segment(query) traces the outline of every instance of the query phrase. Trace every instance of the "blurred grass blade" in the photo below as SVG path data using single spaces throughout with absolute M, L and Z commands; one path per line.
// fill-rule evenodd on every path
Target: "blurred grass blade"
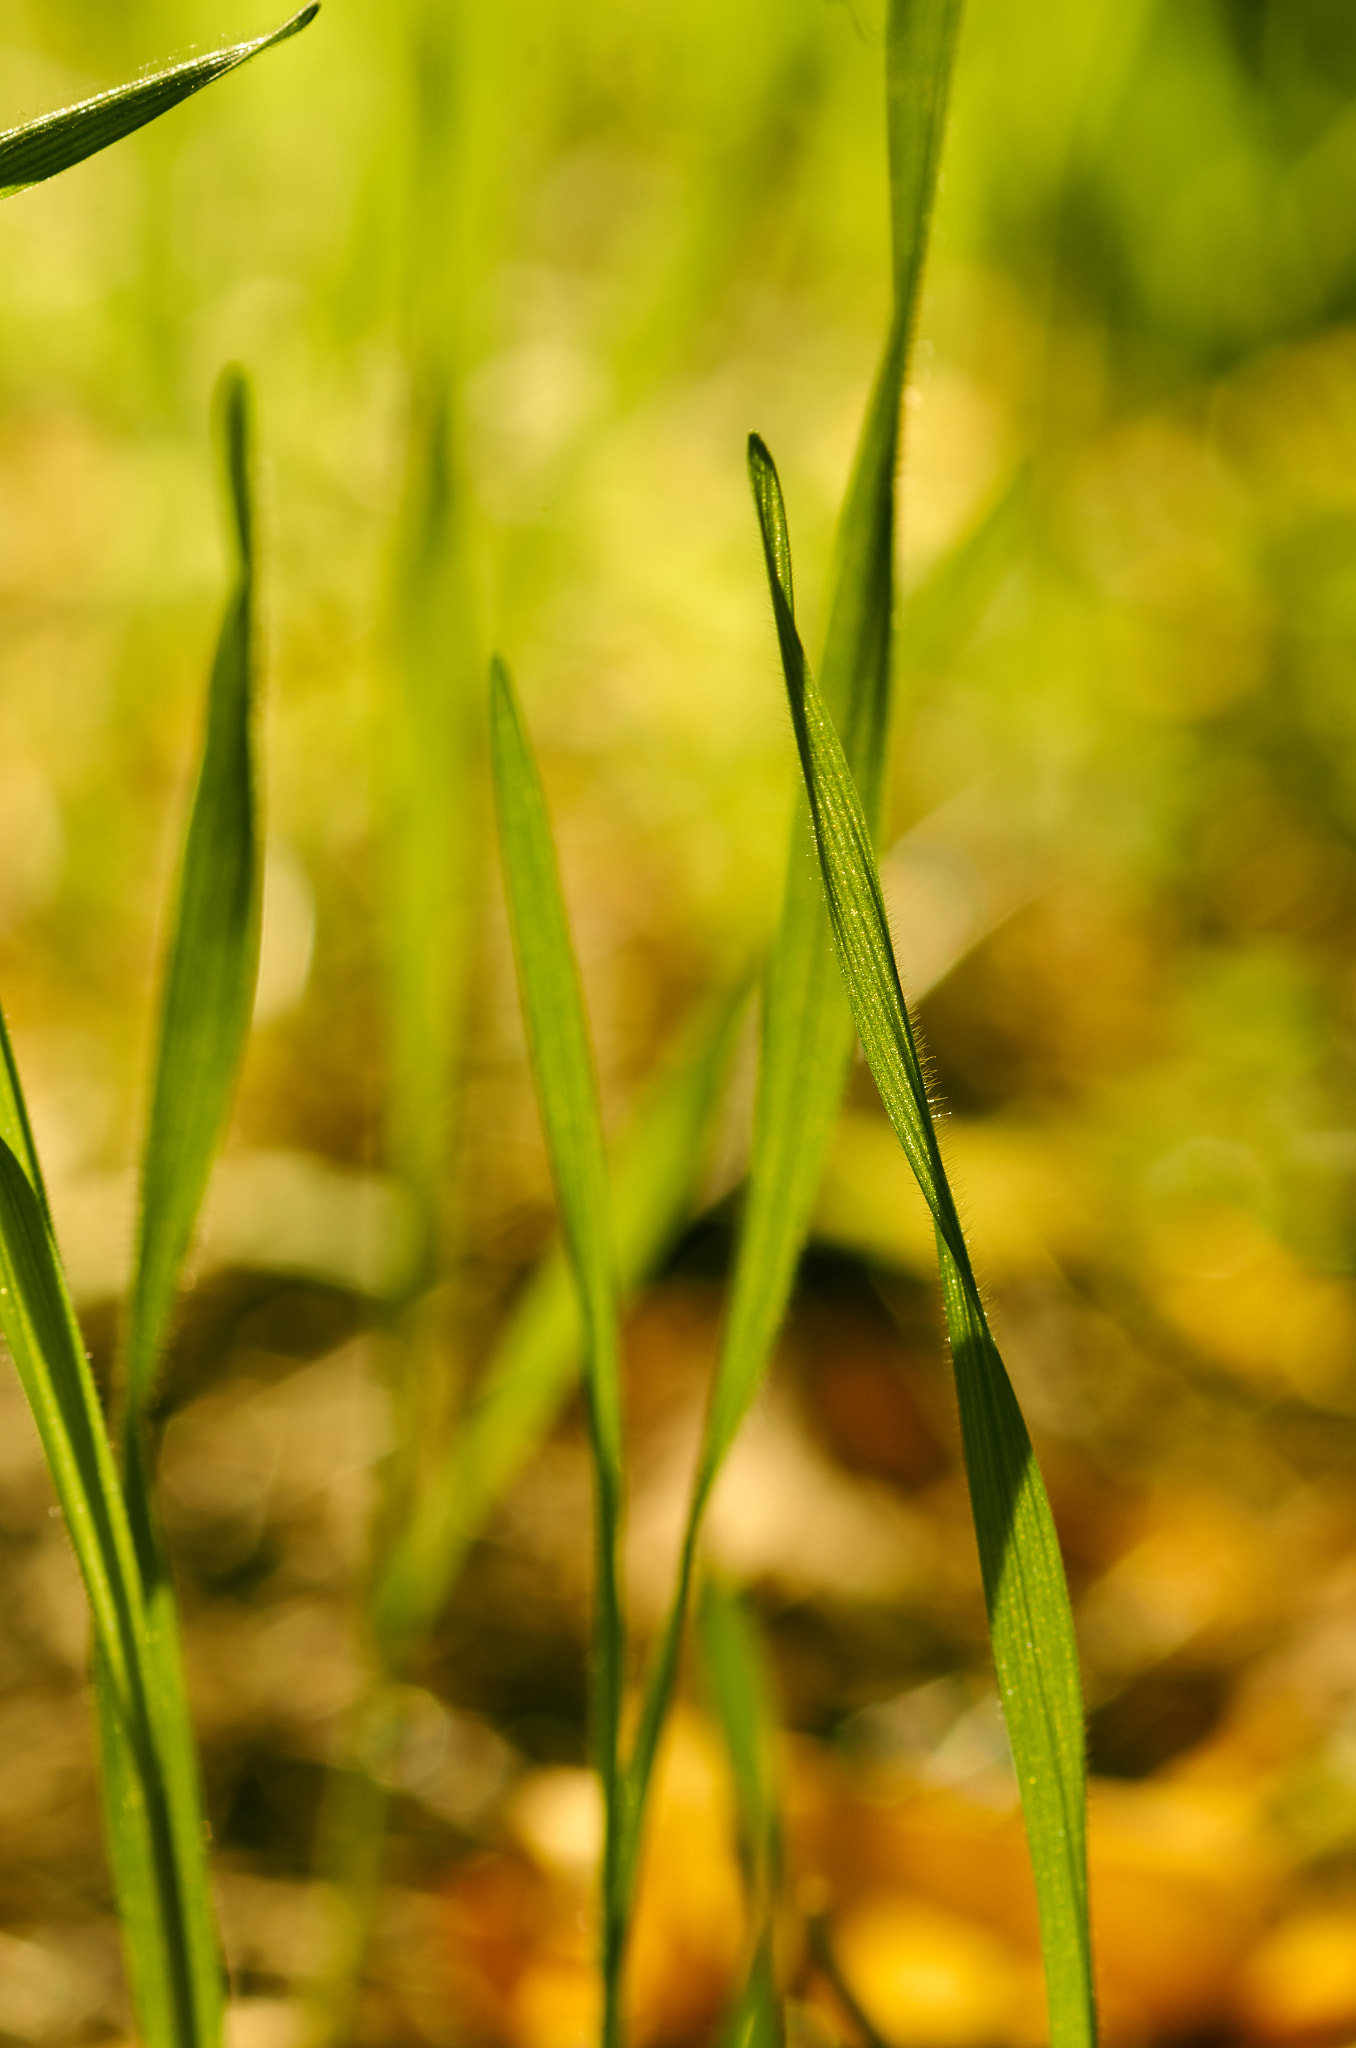
M 148 2048 L 213 2048 L 220 2035 L 220 1981 L 215 1956 L 203 1974 L 192 1925 L 211 1915 L 206 1902 L 191 1895 L 198 1874 L 182 1867 L 172 1809 L 174 1783 L 195 1768 L 189 1731 L 158 1682 L 137 1554 L 97 1396 L 43 1206 L 22 1161 L 0 1141 L 0 1325 L 32 1411 L 90 1603 L 101 1721 L 113 1762 L 105 1781 L 105 1808 L 140 2032 Z
M 777 1988 L 773 1947 L 770 1930 L 765 1930 L 758 1942 L 745 1983 L 719 2038 L 721 2048 L 784 2048 L 786 2030 L 782 2003 Z
M 754 1932 L 754 1947 L 746 1981 L 725 2029 L 726 2048 L 779 2048 L 785 2032 L 776 1980 L 773 1936 L 782 1860 L 780 1817 L 774 1775 L 775 1717 L 770 1679 L 755 1623 L 740 1598 L 716 1578 L 706 1578 L 697 1606 L 697 1635 L 705 1681 L 723 1736 L 734 1780 L 742 1853 Z
M 776 1724 L 770 1679 L 755 1625 L 739 1597 L 715 1578 L 706 1578 L 697 1607 L 697 1634 L 706 1684 L 722 1733 L 732 1767 L 746 1867 L 756 1902 L 766 1911 L 780 1874 L 781 1850 L 779 1813 L 775 1787 L 773 1747 Z
M 314 0 L 277 29 L 264 35 L 176 64 L 0 134 L 0 199 L 7 198 L 76 165 L 152 121 L 265 50 L 282 43 L 306 27 L 319 11 L 319 0 Z
M 749 461 L 786 684 L 836 951 L 856 1026 L 885 1108 L 933 1214 L 968 1476 L 999 1688 L 1021 1791 L 1038 1896 L 1053 2048 L 1085 2048 L 1095 2037 L 1086 1875 L 1084 1727 L 1077 1655 L 1057 1537 L 1023 1418 L 989 1329 L 937 1141 L 922 1067 L 898 975 L 867 822 L 840 742 L 800 645 L 794 617 L 786 521 L 775 467 L 757 436 L 750 439 Z
M 243 373 L 228 371 L 218 395 L 236 569 L 210 680 L 205 742 L 183 855 L 168 956 L 143 1171 L 138 1242 L 125 1342 L 128 1424 L 131 1428 L 144 1409 L 169 1329 L 179 1282 L 233 1090 L 252 1012 L 259 946 L 260 874 L 251 729 L 255 683 L 254 552 L 251 495 L 251 399 Z
M 617 1284 L 601 1118 L 590 1042 L 542 786 L 507 670 L 497 658 L 491 668 L 490 749 L 505 879 L 531 1061 L 565 1241 L 579 1294 L 583 1326 L 584 1386 L 594 1465 L 596 1562 L 595 1601 L 594 1743 L 604 1802 L 603 1916 L 604 2048 L 616 2048 L 620 2026 L 620 1982 L 625 1923 L 619 1851 L 622 1810 L 618 1750 L 625 1643 L 619 1552 L 624 1485 Z
M 582 1334 L 578 1298 L 565 1251 L 550 1251 L 516 1305 L 442 1471 L 427 1488 L 417 1512 L 397 1539 L 373 1602 L 374 1627 L 395 1663 L 433 1626 L 466 1554 L 495 1504 L 520 1474 L 555 1417 L 577 1369 Z M 743 990 L 703 1011 L 685 1031 L 671 1061 L 641 1104 L 631 1128 L 617 1147 L 611 1175 L 618 1287 L 624 1298 L 659 1264 L 687 1217 L 745 1003 Z
M 628 1862 L 633 1868 L 649 1776 L 675 1676 L 700 1526 L 715 1477 L 758 1385 L 787 1305 L 852 1054 L 852 1023 L 837 974 L 802 803 L 798 804 L 780 923 L 765 980 L 761 1054 L 752 1150 L 730 1298 L 673 1603 L 653 1661 L 630 1767 Z M 890 0 L 886 55 L 894 284 L 892 315 L 840 522 L 823 666 L 825 693 L 844 731 L 846 750 L 872 816 L 878 806 L 889 726 L 896 539 L 895 489 L 904 383 L 935 193 L 961 0 Z

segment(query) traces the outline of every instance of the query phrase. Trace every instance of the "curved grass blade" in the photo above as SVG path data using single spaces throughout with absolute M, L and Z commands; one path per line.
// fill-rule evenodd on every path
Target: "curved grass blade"
M 895 489 L 904 383 L 931 220 L 961 0 L 891 0 L 887 42 L 887 104 L 895 290 L 892 317 L 841 517 L 823 664 L 824 688 L 872 817 L 878 808 L 889 724 L 896 540 Z M 803 1243 L 851 1053 L 852 1031 L 834 966 L 803 813 L 798 817 L 782 920 L 768 976 L 762 1062 L 746 1209 L 727 1328 L 713 1398 L 703 1479 L 708 1488 L 756 1388 L 789 1295 L 795 1260 Z
M 505 879 L 530 1055 L 564 1236 L 579 1295 L 584 1337 L 584 1390 L 592 1445 L 595 1489 L 596 1599 L 593 1699 L 594 1744 L 605 1809 L 602 1895 L 604 2000 L 603 2048 L 615 2048 L 620 2036 L 620 1986 L 626 1919 L 620 1860 L 622 1808 L 618 1753 L 626 1642 L 619 1555 L 623 1492 L 623 1437 L 620 1386 L 617 1282 L 601 1121 L 591 1048 L 542 786 L 508 673 L 497 658 L 491 667 L 490 750 Z
M 319 0 L 314 0 L 274 31 L 176 64 L 0 134 L 0 199 L 7 198 L 73 167 L 150 122 L 262 52 L 285 41 L 307 26 L 319 12 Z
M 436 1621 L 467 1552 L 496 1503 L 522 1471 L 555 1417 L 577 1370 L 582 1335 L 578 1296 L 563 1247 L 548 1252 L 508 1320 L 480 1389 L 438 1475 L 397 1540 L 372 1602 L 373 1626 L 391 1661 L 398 1664 Z M 743 990 L 734 1000 L 720 1002 L 685 1031 L 671 1067 L 655 1084 L 618 1147 L 611 1174 L 618 1287 L 624 1300 L 663 1259 L 687 1215 L 744 1004 Z
M 701 1524 L 715 1478 L 756 1390 L 786 1309 L 852 1054 L 852 1023 L 836 971 L 803 804 L 797 807 L 783 908 L 765 982 L 761 1056 L 750 1167 L 731 1293 L 673 1601 L 651 1668 L 628 1775 L 628 1865 L 633 1868 L 650 1774 L 675 1677 Z M 890 159 L 894 294 L 891 320 L 840 523 L 823 668 L 825 694 L 843 728 L 847 753 L 873 816 L 879 801 L 889 724 L 896 547 L 895 488 L 903 393 L 936 187 L 961 0 L 891 0 L 887 31 L 887 122 Z
M 96 1391 L 42 1201 L 23 1159 L 0 1140 L 0 1324 L 36 1422 L 91 1608 L 101 1723 L 114 1764 L 105 1781 L 105 1805 L 112 1859 L 124 1915 L 124 1935 L 141 2033 L 149 2048 L 212 2048 L 219 2035 L 220 1980 L 200 1984 L 195 1975 L 193 1873 L 183 1870 L 172 1812 L 175 1782 L 193 1764 L 190 1739 L 159 1682 L 137 1553 Z
M 868 826 L 842 746 L 800 645 L 794 614 L 786 520 L 775 466 L 756 435 L 749 443 L 749 462 L 785 678 L 837 959 L 858 1032 L 887 1113 L 933 1214 L 946 1318 L 960 1405 L 963 1443 L 999 1689 L 1019 1780 L 1039 1906 L 1053 2048 L 1086 2048 L 1096 2037 L 1087 1903 L 1083 1710 L 1076 1648 L 1057 1536 L 1024 1421 L 987 1321 L 935 1132 L 920 1056 L 897 972 Z
M 208 1883 L 205 1820 L 194 1752 L 173 1585 L 156 1529 L 146 1413 L 189 1246 L 232 1091 L 250 1020 L 258 960 L 260 879 L 251 726 L 255 686 L 254 555 L 251 492 L 251 402 L 244 374 L 232 369 L 222 379 L 218 398 L 236 570 L 210 679 L 205 742 L 184 850 L 170 939 L 143 1171 L 141 1215 L 124 1342 L 126 1385 L 121 1441 L 124 1486 L 146 1603 L 146 1658 L 174 1740 L 166 1754 L 168 1817 L 181 1884 L 180 1917 L 196 2039 L 215 2041 L 221 2033 L 221 1961 Z M 116 1886 L 133 1958 L 138 1957 L 154 1876 L 145 1834 L 130 1826 L 110 1831 Z M 106 1798 L 112 1803 L 136 1777 L 117 1718 L 108 1711 L 102 1671 L 96 1668 Z
M 234 585 L 222 624 L 209 688 L 206 735 L 181 866 L 167 963 L 143 1173 L 137 1252 L 125 1339 L 127 1418 L 130 1430 L 145 1409 L 172 1317 L 178 1286 L 230 1101 L 251 1017 L 258 960 L 261 874 L 251 727 L 255 687 L 255 572 L 251 486 L 251 399 L 244 373 L 231 369 L 222 380 L 218 398 L 235 565 Z

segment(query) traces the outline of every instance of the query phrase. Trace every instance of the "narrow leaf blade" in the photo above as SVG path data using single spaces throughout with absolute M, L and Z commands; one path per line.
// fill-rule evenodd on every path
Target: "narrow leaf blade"
M 278 28 L 266 34 L 176 64 L 0 134 L 0 200 L 65 171 L 120 140 L 266 50 L 284 42 L 305 28 L 319 12 L 319 0 L 313 0 Z
M 752 1151 L 731 1291 L 673 1602 L 653 1660 L 630 1766 L 632 1861 L 657 1744 L 675 1679 L 701 1523 L 717 1473 L 762 1378 L 788 1302 L 852 1055 L 853 1027 L 837 973 L 814 862 L 804 804 L 797 807 L 781 917 L 765 981 L 761 1055 Z M 904 384 L 933 207 L 961 0 L 891 0 L 887 31 L 887 105 L 894 268 L 893 310 L 840 521 L 824 658 L 824 690 L 842 726 L 849 758 L 874 816 L 883 782 L 890 714 L 896 535 L 895 490 Z M 789 548 L 781 567 L 790 588 Z
M 756 1624 L 740 1598 L 715 1578 L 704 1581 L 697 1607 L 697 1634 L 706 1681 L 732 1768 L 754 1932 L 753 1949 L 745 1982 L 724 2030 L 725 2048 L 780 2048 L 785 2038 L 783 2009 L 777 1983 L 774 1934 L 782 1861 L 781 1827 L 774 1772 L 775 1719 L 771 1681 Z
M 785 514 L 775 467 L 761 442 L 751 436 L 749 462 L 783 667 L 834 943 L 856 1027 L 887 1113 L 933 1214 L 995 1666 L 1019 1782 L 1037 1887 L 1053 2048 L 1088 2048 L 1096 2033 L 1087 1909 L 1083 1714 L 1076 1646 L 1057 1537 L 1026 1427 L 984 1312 L 934 1130 L 922 1068 L 897 970 L 867 822 L 841 743 L 800 645 L 794 618 Z
M 251 729 L 256 680 L 253 517 L 251 502 L 251 400 L 244 374 L 232 370 L 223 380 L 220 398 L 226 476 L 237 565 L 211 675 L 204 748 L 184 849 L 169 947 L 143 1172 L 139 1233 L 125 1344 L 129 1429 L 144 1410 L 171 1320 L 180 1278 L 228 1109 L 251 1017 L 258 960 L 261 870 Z
M 176 1722 L 159 1688 L 141 1571 L 98 1399 L 45 1213 L 21 1160 L 0 1140 L 0 1324 L 38 1429 L 91 1608 L 101 1728 L 112 1756 L 104 1794 L 112 1862 L 124 1912 L 124 1930 L 141 2031 L 150 2048 L 212 2048 L 219 2035 L 220 1977 L 197 1984 L 191 1921 L 211 1908 L 190 1898 L 193 1879 L 180 1864 L 171 1807 L 175 1774 L 193 1765 L 185 1721 Z
M 626 1646 L 619 1556 L 623 1477 L 617 1286 L 600 1107 L 583 1002 L 541 783 L 508 672 L 497 659 L 491 670 L 490 749 L 503 863 L 532 1066 L 566 1243 L 579 1294 L 584 1332 L 584 1385 L 593 1452 L 596 1544 L 594 1738 L 604 1802 L 603 1912 L 604 2048 L 614 2048 L 619 2037 L 621 1964 L 627 1914 L 621 1862 L 623 1807 L 618 1772 L 618 1745 Z

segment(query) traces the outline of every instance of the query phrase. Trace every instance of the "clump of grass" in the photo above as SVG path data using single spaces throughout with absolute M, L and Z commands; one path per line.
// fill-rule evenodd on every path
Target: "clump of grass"
M 251 737 L 255 668 L 253 520 L 250 501 L 249 396 L 242 375 L 232 371 L 223 382 L 220 408 L 238 568 L 210 684 L 206 740 L 184 854 L 170 947 L 143 1176 L 137 1256 L 123 1345 L 125 1374 L 115 1456 L 65 1280 L 16 1065 L 0 1023 L 0 1323 L 33 1411 L 90 1602 L 107 1837 L 138 2023 L 149 2048 L 206 2048 L 221 2037 L 224 1977 L 206 1871 L 206 1832 L 182 1667 L 175 1599 L 153 1515 L 150 1401 L 178 1286 L 248 1028 L 258 947 L 259 875 Z
M 540 778 L 507 669 L 492 667 L 489 734 L 500 838 L 531 1058 L 565 1240 L 512 1321 L 466 1425 L 437 1474 L 391 1531 L 369 1609 L 380 1666 L 365 1728 L 373 1769 L 398 1733 L 398 1677 L 437 1615 L 472 1534 L 547 1427 L 580 1350 L 594 1470 L 596 1558 L 591 1730 L 605 1813 L 601 1901 L 604 2048 L 620 2048 L 625 1947 L 651 1775 L 677 1676 L 706 1507 L 719 1470 L 760 1381 L 788 1300 L 857 1032 L 933 1215 L 994 1652 L 1032 1843 L 1055 2048 L 1086 2048 L 1095 2035 L 1087 1920 L 1081 1698 L 1058 1545 L 1024 1425 L 987 1322 L 934 1130 L 915 1039 L 895 968 L 870 843 L 882 792 L 896 655 L 896 492 L 902 401 L 940 160 L 961 0 L 891 0 L 885 45 L 894 269 L 893 310 L 841 520 L 820 686 L 797 636 L 785 513 L 772 459 L 755 439 L 749 462 L 805 787 L 765 989 L 753 1149 L 733 1281 L 672 1604 L 649 1667 L 630 1753 L 621 1740 L 629 1642 L 620 1570 L 625 1488 L 619 1357 L 620 1301 L 659 1256 L 683 1215 L 730 1048 L 737 998 L 705 1017 L 645 1112 L 611 1184 L 592 1054 Z M 0 1321 L 33 1408 L 90 1598 L 108 1837 L 139 2024 L 149 2048 L 215 2048 L 223 2018 L 222 1967 L 207 1882 L 204 1825 L 173 1593 L 153 1511 L 155 1378 L 249 1025 L 259 943 L 259 846 L 251 727 L 256 680 L 248 390 L 235 372 L 223 384 L 222 415 L 237 571 L 211 680 L 206 737 L 169 946 L 115 1429 L 109 1437 L 66 1286 L 15 1065 L 0 1024 Z M 438 698 L 440 644 L 466 585 L 449 471 L 448 380 L 440 364 L 413 424 L 430 460 L 412 487 L 406 553 L 407 697 L 397 752 L 408 767 L 436 724 L 415 816 L 398 859 L 397 1024 L 407 1028 L 392 1132 L 424 1217 L 423 1289 L 437 1278 L 445 1117 L 426 1113 L 451 1052 L 458 960 L 431 961 L 419 927 L 446 881 L 432 855 L 448 849 L 435 762 L 450 748 L 469 787 L 470 722 Z M 709 1584 L 699 1605 L 699 1640 L 736 1780 L 755 1935 L 729 2038 L 769 2048 L 783 2037 L 774 1936 L 780 1850 L 769 1754 L 770 1710 L 755 1637 L 736 1601 Z M 0 197 L 77 163 L 306 25 L 314 4 L 269 35 L 190 61 L 0 137 Z M 385 1805 L 374 1797 L 362 1822 L 374 1884 Z
M 786 1309 L 851 1059 L 854 1026 L 842 993 L 813 861 L 808 816 L 802 804 L 794 822 L 781 917 L 764 981 L 760 1059 L 752 1149 L 730 1296 L 683 1541 L 677 1585 L 647 1684 L 630 1776 L 630 1862 L 634 1868 L 650 1775 L 675 1679 L 704 1515 L 717 1476 L 762 1378 Z M 824 655 L 825 685 L 872 816 L 880 806 L 894 682 L 896 502 L 903 397 L 936 191 L 960 15 L 960 0 L 891 0 L 886 33 L 886 105 L 890 168 L 893 280 L 891 318 L 840 521 Z
M 1024 1422 L 990 1331 L 939 1150 L 917 1047 L 898 978 L 871 848 L 871 821 L 879 811 L 889 719 L 895 613 L 895 486 L 903 390 L 935 190 L 960 10 L 958 0 L 892 0 L 886 37 L 895 287 L 893 315 L 843 514 L 820 693 L 795 630 L 789 539 L 775 470 L 760 442 L 750 442 L 750 466 L 804 781 L 781 922 L 767 973 L 753 1149 L 732 1289 L 670 1613 L 653 1659 L 633 1747 L 623 1770 L 618 1756 L 618 1690 L 627 1644 L 616 1569 L 623 1478 L 615 1418 L 616 1294 L 596 1092 L 540 786 L 505 671 L 496 667 L 492 684 L 492 748 L 508 886 L 538 1099 L 582 1303 L 597 1506 L 595 1734 L 606 1816 L 602 1893 L 605 2042 L 618 2039 L 620 1973 L 651 1772 L 673 1690 L 705 1507 L 718 1472 L 761 1376 L 787 1301 L 856 1032 L 932 1211 L 995 1662 L 1022 1793 L 1038 1893 L 1053 2043 L 1082 2048 L 1096 2039 L 1086 1881 L 1083 1716 L 1076 1652 L 1057 1539 Z M 738 1631 L 708 1604 L 705 1622 L 744 1801 L 760 1800 L 750 1725 L 729 1674 L 740 1655 Z M 743 2038 L 776 2038 L 770 1940 L 759 1940 L 734 2025 Z
M 0 1019 L 0 1321 L 33 1413 L 90 1603 L 106 1830 L 137 2022 L 148 2048 L 216 2048 L 224 2019 L 223 1966 L 207 1876 L 205 1820 L 183 1675 L 175 1597 L 154 1520 L 151 1400 L 179 1284 L 249 1026 L 258 956 L 260 874 L 251 729 L 256 679 L 250 397 L 241 373 L 224 378 L 219 402 L 237 570 L 209 686 L 207 730 L 175 907 L 146 1145 L 135 1269 L 123 1335 L 116 1448 L 109 1434 L 64 1275 L 16 1063 Z M 319 9 L 313 3 L 270 34 L 186 61 L 0 135 L 0 197 L 8 197 L 85 160 L 307 25 Z

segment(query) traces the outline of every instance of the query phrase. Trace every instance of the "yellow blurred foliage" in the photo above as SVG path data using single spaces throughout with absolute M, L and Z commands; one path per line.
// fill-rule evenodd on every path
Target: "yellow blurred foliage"
M 1017 1799 L 1000 1808 L 955 1789 L 879 1777 L 869 1795 L 853 1793 L 803 1762 L 796 1760 L 789 1816 L 806 1905 L 831 1914 L 833 1948 L 853 1992 L 890 2041 L 983 2039 L 1016 2047 L 1031 2037 L 1030 2005 L 1004 1972 L 1014 1958 L 1033 1967 L 1039 1954 L 1035 1899 Z M 1089 1830 L 1090 1889 L 1098 1983 L 1107 2043 L 1130 2044 L 1205 2026 L 1227 2000 L 1238 1969 L 1255 1945 L 1278 1896 L 1284 1872 L 1249 1789 L 1212 1784 L 1092 1781 Z M 944 2019 L 926 2019 L 926 1958 L 936 1955 L 940 1985 L 968 1939 L 974 1943 L 974 2004 L 936 1992 Z M 1007 1983 L 1001 2021 L 983 2018 L 987 1988 Z
M 1053 1260 L 1080 1254 L 1088 1246 L 1092 1208 L 1078 1164 L 1048 1135 L 991 1121 L 968 1123 L 955 1118 L 941 1127 L 942 1146 L 967 1228 L 979 1248 L 985 1277 L 994 1282 L 1049 1269 Z M 931 1218 L 891 1126 L 881 1117 L 849 1112 L 840 1118 L 828 1158 L 815 1217 L 815 1233 L 822 1238 L 919 1274 L 932 1272 L 935 1250 Z
M 586 1771 L 555 1768 L 531 1773 L 516 1789 L 507 1816 L 523 1852 L 521 1859 L 481 1858 L 453 1879 L 447 1921 L 449 1974 L 463 2008 L 505 2048 L 580 2048 L 596 2038 L 601 2009 L 597 1948 L 596 1883 L 600 1812 L 595 1779 Z M 640 2048 L 702 2038 L 726 2004 L 746 1942 L 746 1911 L 735 1843 L 733 1797 L 719 1742 L 698 1716 L 681 1706 L 668 1723 L 657 1762 L 626 1968 L 627 2035 Z
M 1196 1489 L 1163 1489 L 1146 1507 L 1139 1531 L 1079 1605 L 1083 1637 L 1105 1669 L 1133 1670 L 1192 1644 L 1220 1649 L 1251 1638 L 1279 1611 L 1284 1599 L 1274 1532 L 1223 1497 Z
M 987 2048 L 994 2043 L 1039 2041 L 1044 2003 L 1042 1971 L 1036 1959 L 975 1922 L 906 1892 L 864 1900 L 841 1917 L 834 1932 L 835 1960 L 848 1987 L 883 2039 L 896 2048 Z
M 640 2045 L 689 2040 L 718 2017 L 746 1943 L 746 1916 L 742 1880 L 736 1856 L 733 1795 L 723 1754 L 713 1733 L 690 1709 L 678 1708 L 667 1727 L 659 1757 L 640 1875 L 627 1968 L 627 2011 L 631 2038 Z
M 1282 1874 L 1262 1830 L 1255 1802 L 1244 1789 L 1094 1780 L 1090 1792 L 1089 1859 L 1094 1948 L 1108 2041 L 1184 2033 L 1207 2026 L 1226 1999 L 1233 1975 L 1256 1940 Z
M 1289 1916 L 1267 1934 L 1244 1963 L 1235 1993 L 1234 2010 L 1238 2024 L 1249 2039 L 1270 2043 L 1324 2041 L 1356 2033 L 1356 1904 L 1311 1909 Z
M 1203 1355 L 1247 1381 L 1321 1400 L 1337 1392 L 1356 1353 L 1356 1301 L 1349 1283 L 1312 1271 L 1247 1213 L 1220 1203 L 1177 1215 L 1159 1247 L 1149 1290 L 1163 1314 Z

